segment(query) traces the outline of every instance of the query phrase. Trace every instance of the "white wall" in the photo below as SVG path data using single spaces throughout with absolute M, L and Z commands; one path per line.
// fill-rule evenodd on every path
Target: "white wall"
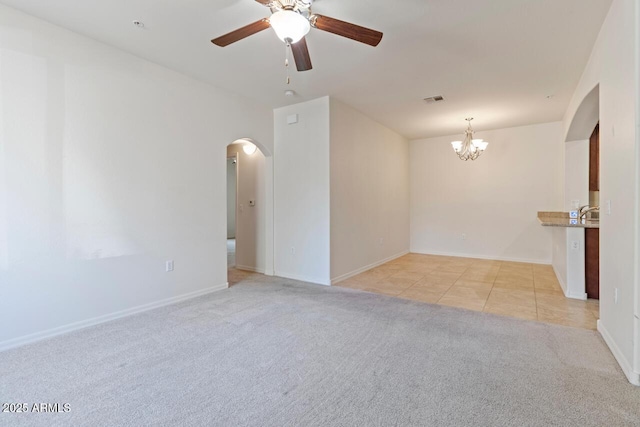
M 328 285 L 408 251 L 408 143 L 404 138 L 339 101 L 325 97 L 274 110 L 275 169 L 275 275 Z M 287 125 L 287 117 L 298 114 L 298 123 Z
M 567 293 L 568 273 L 568 260 L 567 229 L 564 227 L 550 227 L 552 238 L 552 264 L 557 277 L 566 296 Z
M 569 141 L 564 144 L 565 152 L 565 179 L 564 202 L 564 211 L 568 211 L 572 209 L 572 201 L 577 200 L 580 207 L 581 206 L 589 204 L 589 140 L 580 140 L 576 141 Z
M 580 227 L 548 227 L 552 235 L 552 265 L 566 297 L 576 299 L 587 300 L 587 295 L 585 289 L 585 229 Z M 577 243 L 575 249 L 573 243 Z
M 244 153 L 243 144 L 236 143 L 228 146 L 227 151 L 227 156 L 237 155 L 237 194 L 236 251 L 236 268 L 264 273 L 266 258 L 266 209 L 265 156 L 258 149 L 251 155 Z M 249 205 L 250 200 L 256 201 L 254 206 Z
M 562 228 L 553 231 L 553 258 L 552 263 L 563 288 L 565 295 L 571 298 L 586 299 L 585 286 L 585 230 L 581 228 Z M 564 211 L 574 210 L 573 201 L 577 201 L 578 206 L 589 204 L 589 151 L 590 145 L 589 140 L 577 140 L 564 143 Z M 557 239 L 556 233 L 561 233 L 565 239 L 562 243 Z M 572 248 L 572 242 L 578 242 L 578 250 Z M 560 260 L 560 254 L 564 254 L 565 258 Z M 563 250 L 558 246 L 564 246 Z
M 318 99 L 274 110 L 274 133 L 275 149 L 274 176 L 274 255 L 275 275 L 328 285 L 330 280 L 330 179 L 329 152 L 330 148 L 329 113 L 329 97 L 323 97 Z M 298 114 L 298 122 L 294 124 L 287 124 L 287 116 Z
M 462 136 L 457 135 L 412 141 L 410 145 L 411 252 L 545 263 L 550 263 L 552 258 L 552 238 L 550 230 L 541 226 L 537 220 L 537 211 L 562 210 L 563 162 L 562 126 L 558 122 L 475 133 L 477 137 L 489 141 L 489 148 L 478 160 L 465 162 L 458 159 L 449 142 Z M 466 239 L 461 238 L 464 232 Z
M 12 346 L 46 335 L 226 286 L 225 153 L 227 143 L 246 135 L 272 147 L 272 112 L 212 87 L 45 22 L 0 5 L 0 295 L 0 348 Z M 165 273 L 165 260 L 175 260 L 175 272 Z
M 594 87 L 599 84 L 600 142 L 600 200 L 603 207 L 600 217 L 600 312 L 599 329 L 630 380 L 640 385 L 640 286 L 638 282 L 638 247 L 640 240 L 640 226 L 638 172 L 638 99 L 639 53 L 638 29 L 640 22 L 637 0 L 614 0 L 602 28 L 580 82 L 574 93 L 564 120 L 564 131 L 567 136 L 581 104 Z M 611 201 L 611 214 L 607 213 L 606 207 L 607 201 Z M 618 289 L 618 304 L 614 300 L 614 289 Z
M 334 98 L 330 100 L 331 143 L 330 147 L 331 171 L 331 277 L 333 283 L 408 252 L 409 246 L 409 165 L 408 140 Z

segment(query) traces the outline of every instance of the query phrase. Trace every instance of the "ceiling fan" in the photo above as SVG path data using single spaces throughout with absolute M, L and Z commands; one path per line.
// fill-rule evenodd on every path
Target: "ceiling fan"
M 306 42 L 305 37 L 312 27 L 373 46 L 377 46 L 381 41 L 383 33 L 333 18 L 312 13 L 311 8 L 312 0 L 255 0 L 259 3 L 271 9 L 272 16 L 255 22 L 212 40 L 213 44 L 223 47 L 233 43 L 271 27 L 273 28 L 277 36 L 291 48 L 298 72 L 312 69 L 310 57 Z

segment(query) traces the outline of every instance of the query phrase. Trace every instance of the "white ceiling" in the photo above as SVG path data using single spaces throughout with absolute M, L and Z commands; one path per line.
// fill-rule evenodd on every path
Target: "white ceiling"
M 416 138 L 463 133 L 466 124 L 463 118 L 473 116 L 476 130 L 499 128 L 561 120 L 611 2 L 607 0 L 318 0 L 312 6 L 315 12 L 382 31 L 384 36 L 379 46 L 375 48 L 315 29 L 306 37 L 314 69 L 300 74 L 293 70 L 291 86 L 285 85 L 284 46 L 270 29 L 223 48 L 212 45 L 209 40 L 270 14 L 267 8 L 252 0 L 0 0 L 5 4 L 212 84 L 243 95 L 271 107 L 278 107 L 326 95 L 335 97 L 409 138 Z M 422 99 L 433 95 L 444 95 L 445 102 L 427 105 Z M 145 22 L 145 30 L 136 29 L 131 22 L 137 19 Z M 284 91 L 290 88 L 298 93 L 294 98 L 285 97 Z

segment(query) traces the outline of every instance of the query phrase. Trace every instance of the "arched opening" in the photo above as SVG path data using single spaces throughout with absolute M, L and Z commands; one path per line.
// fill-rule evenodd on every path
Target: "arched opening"
M 585 97 L 576 111 L 574 115 L 565 140 L 566 142 L 584 140 L 588 140 L 599 121 L 599 85 L 596 85 Z
M 590 300 L 595 315 L 599 318 L 599 306 L 600 282 L 599 278 L 600 262 L 600 232 L 599 225 L 600 213 L 599 209 L 600 203 L 600 134 L 599 130 L 600 112 L 599 85 L 596 85 L 583 99 L 571 119 L 565 140 L 565 202 L 570 210 L 580 210 L 580 214 L 584 213 L 584 219 L 594 221 L 598 226 L 590 228 L 567 230 L 566 246 L 573 248 L 566 252 L 566 272 L 567 294 Z
M 241 138 L 232 142 L 226 147 L 227 187 L 227 253 L 228 281 L 231 286 L 252 273 L 268 274 L 270 265 L 269 257 L 271 253 L 268 240 L 269 211 L 271 207 L 269 189 L 267 177 L 270 163 L 264 153 L 265 148 L 256 141 L 248 138 Z
M 576 188 L 582 189 L 575 198 L 581 200 L 580 205 L 599 206 L 599 85 L 596 85 L 584 98 L 573 116 L 565 139 L 566 147 L 566 170 L 580 170 L 589 175 L 587 179 L 580 177 L 578 183 L 570 181 L 577 178 L 570 173 L 566 176 L 565 190 L 570 192 Z M 574 164 L 580 156 L 584 159 L 582 164 Z

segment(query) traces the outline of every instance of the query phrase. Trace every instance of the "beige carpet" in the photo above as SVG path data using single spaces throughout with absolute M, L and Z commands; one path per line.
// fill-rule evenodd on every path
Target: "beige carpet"
M 8 402 L 70 403 L 70 413 L 0 414 L 1 426 L 462 426 L 628 426 L 640 424 L 640 390 L 628 384 L 612 356 L 596 332 L 515 319 L 399 299 L 349 289 L 325 287 L 233 271 L 234 286 L 230 289 L 0 354 L 0 401 Z

